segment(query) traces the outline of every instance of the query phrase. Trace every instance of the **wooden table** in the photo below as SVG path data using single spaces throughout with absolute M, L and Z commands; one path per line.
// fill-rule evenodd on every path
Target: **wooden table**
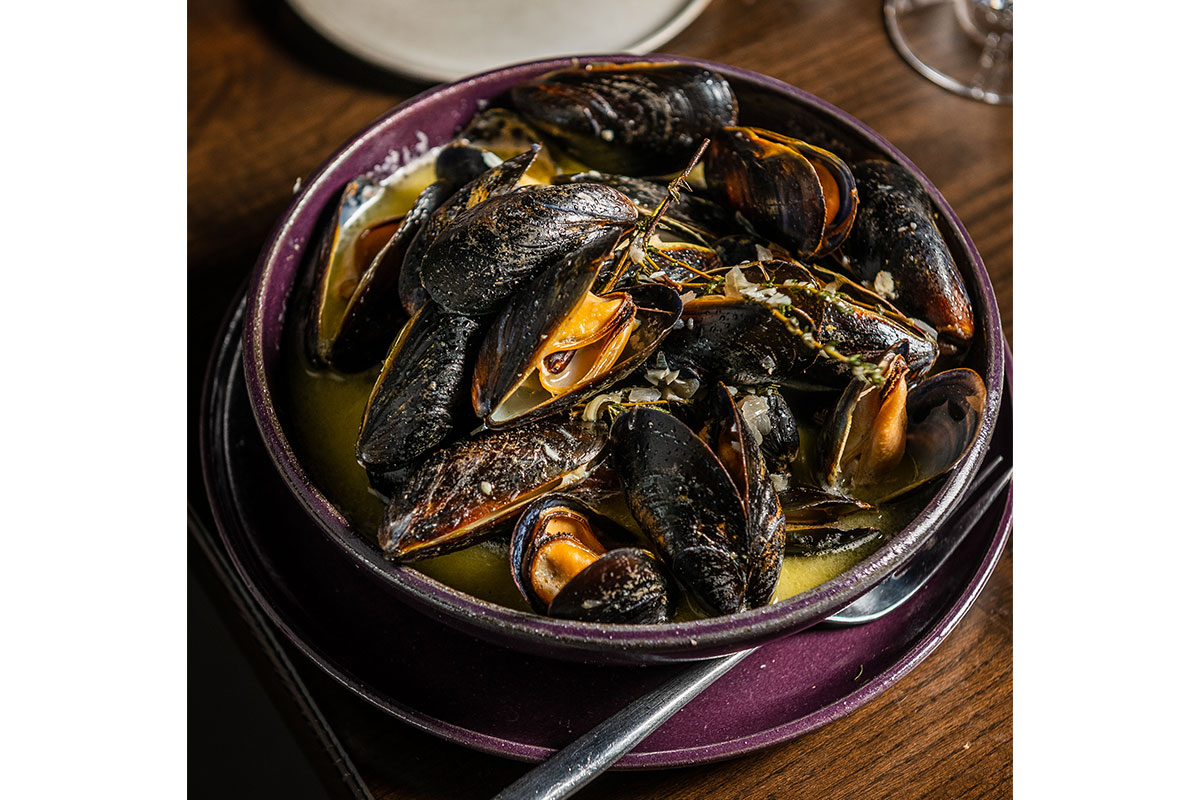
M 189 4 L 189 191 L 189 397 L 196 412 L 206 356 L 224 310 L 249 271 L 270 229 L 291 198 L 293 184 L 366 123 L 425 86 L 389 75 L 346 55 L 311 32 L 282 3 L 269 0 L 212 0 Z M 728 762 L 679 770 L 605 775 L 579 796 L 638 798 L 872 798 L 893 797 L 974 798 L 1010 796 L 1012 789 L 1012 544 L 978 601 L 945 643 L 924 663 L 870 705 L 801 739 Z M 902 63 L 884 34 L 879 0 L 714 0 L 690 27 L 661 50 L 719 61 L 776 76 L 842 107 L 897 145 L 932 179 L 961 217 L 988 266 L 999 300 L 1007 337 L 1012 337 L 1012 111 L 957 98 L 921 78 Z M 379 798 L 486 798 L 523 773 L 526 766 L 469 751 L 408 727 L 360 701 L 310 665 L 299 663 L 300 675 L 372 795 Z M 204 503 L 194 464 L 188 492 L 193 503 Z M 243 625 L 236 614 L 229 613 L 229 626 Z

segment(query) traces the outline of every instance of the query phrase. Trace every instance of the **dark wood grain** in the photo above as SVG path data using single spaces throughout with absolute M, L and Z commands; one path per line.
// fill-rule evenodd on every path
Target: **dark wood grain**
M 426 87 L 385 73 L 337 50 L 309 30 L 280 1 L 214 0 L 189 4 L 188 110 L 189 389 L 194 413 L 208 351 L 226 305 L 247 275 L 298 179 L 313 171 L 345 139 L 394 104 Z M 580 797 L 671 798 L 991 798 L 1012 795 L 1012 549 L 1011 544 L 978 602 L 934 655 L 879 698 L 851 715 L 796 741 L 727 762 L 679 770 L 605 775 Z M 853 114 L 897 145 L 931 178 L 963 220 L 991 273 L 1008 338 L 1012 338 L 1012 111 L 957 98 L 921 78 L 904 65 L 886 39 L 878 0 L 715 0 L 690 27 L 661 50 L 720 61 L 772 75 L 816 94 Z M 486 798 L 525 771 L 526 766 L 466 750 L 401 724 L 357 699 L 307 663 L 300 670 L 375 796 L 382 798 Z M 190 496 L 200 498 L 193 469 Z

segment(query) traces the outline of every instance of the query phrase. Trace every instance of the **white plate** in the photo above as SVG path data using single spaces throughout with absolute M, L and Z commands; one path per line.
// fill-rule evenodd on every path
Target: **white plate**
M 317 31 L 347 51 L 384 68 L 424 80 L 447 81 L 514 62 L 566 55 L 616 52 L 645 53 L 668 41 L 694 20 L 710 0 L 457 0 L 289 0 L 295 11 Z

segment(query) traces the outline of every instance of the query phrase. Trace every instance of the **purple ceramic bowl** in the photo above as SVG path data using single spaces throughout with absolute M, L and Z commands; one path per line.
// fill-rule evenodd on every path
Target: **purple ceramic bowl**
M 268 451 L 297 499 L 345 555 L 359 566 L 364 580 L 381 580 L 399 600 L 458 629 L 494 643 L 545 656 L 596 662 L 627 663 L 700 659 L 755 646 L 815 624 L 866 592 L 909 558 L 952 511 L 980 465 L 997 419 L 1003 383 L 1004 344 L 995 296 L 978 253 L 960 221 L 937 190 L 900 151 L 849 114 L 809 94 L 773 78 L 721 64 L 676 57 L 603 55 L 540 61 L 506 67 L 429 90 L 391 110 L 353 138 L 316 172 L 298 195 L 266 245 L 251 280 L 244 336 L 245 374 L 251 406 Z M 450 588 L 416 570 L 385 560 L 372 535 L 359 533 L 311 480 L 289 441 L 289 420 L 280 418 L 273 397 L 284 388 L 284 344 L 290 309 L 303 304 L 293 298 L 308 248 L 320 239 L 315 229 L 325 208 L 350 180 L 365 173 L 389 171 L 452 137 L 480 108 L 518 82 L 578 63 L 645 61 L 689 62 L 718 71 L 728 79 L 739 100 L 741 124 L 771 128 L 832 150 L 850 161 L 879 156 L 902 164 L 920 180 L 939 213 L 941 229 L 962 272 L 976 312 L 976 340 L 967 363 L 982 375 L 989 389 L 980 434 L 963 460 L 919 516 L 885 545 L 850 570 L 812 590 L 776 604 L 728 616 L 652 626 L 613 625 L 556 620 L 495 605 Z

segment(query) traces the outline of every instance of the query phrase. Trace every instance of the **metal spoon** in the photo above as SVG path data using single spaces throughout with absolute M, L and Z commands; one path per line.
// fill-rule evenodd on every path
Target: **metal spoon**
M 646 694 L 552 756 L 495 796 L 492 800 L 558 800 L 572 795 L 607 769 L 691 700 L 758 648 L 751 649 L 701 662 Z M 827 619 L 827 623 L 843 626 L 857 625 L 877 619 L 898 608 L 920 589 L 975 527 L 1006 488 L 1012 476 L 1012 466 L 992 478 L 1003 459 L 997 457 L 984 465 L 974 482 L 975 500 L 959 508 L 927 545 L 902 568 L 859 599 Z

